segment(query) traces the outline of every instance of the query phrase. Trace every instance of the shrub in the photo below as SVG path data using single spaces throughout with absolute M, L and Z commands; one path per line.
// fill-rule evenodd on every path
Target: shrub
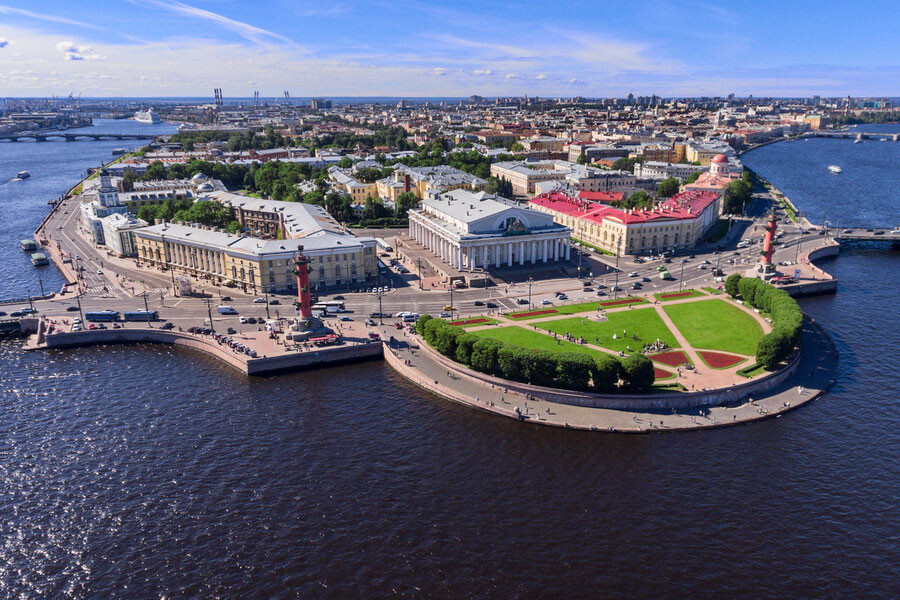
M 424 338 L 429 345 L 436 347 L 436 337 L 438 331 L 448 326 L 446 322 L 440 319 L 429 319 L 424 326 Z
M 756 355 L 757 362 L 765 368 L 771 370 L 789 354 L 792 346 L 783 332 L 776 330 L 761 338 L 758 344 Z
M 635 353 L 631 355 L 623 361 L 622 365 L 623 377 L 626 387 L 631 391 L 639 392 L 649 390 L 652 386 L 655 378 L 654 371 L 654 367 L 651 360 L 644 355 Z
M 725 290 L 730 296 L 735 297 L 739 294 L 739 283 L 743 277 L 737 273 L 733 273 L 726 278 L 725 283 Z
M 610 392 L 615 390 L 622 375 L 622 363 L 615 357 L 607 355 L 597 356 L 594 360 L 594 367 L 592 373 L 593 386 L 596 391 L 605 392 Z
M 549 386 L 553 386 L 555 381 L 558 363 L 557 358 L 555 353 L 545 350 L 531 351 L 525 350 L 524 355 L 525 375 L 528 382 L 535 385 Z
M 454 359 L 456 354 L 457 338 L 465 334 L 464 330 L 455 327 L 449 326 L 446 322 L 442 322 L 443 326 L 438 329 L 435 338 L 434 346 L 437 351 L 446 356 Z
M 589 356 L 579 353 L 565 353 L 557 355 L 557 380 L 559 385 L 568 389 L 577 390 L 587 390 L 589 386 L 592 372 L 594 369 L 594 362 Z

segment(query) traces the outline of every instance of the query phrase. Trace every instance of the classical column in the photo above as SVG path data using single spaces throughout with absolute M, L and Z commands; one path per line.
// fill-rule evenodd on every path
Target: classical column
M 519 245 L 519 265 L 524 265 L 525 261 L 525 243 L 523 242 L 519 242 L 518 247 Z
M 513 264 L 513 244 L 509 242 L 507 244 L 506 242 L 507 260 L 507 266 L 511 267 Z
M 570 245 L 568 240 L 564 240 L 563 243 L 565 250 L 565 259 L 568 260 L 570 259 Z
M 542 240 L 542 252 L 543 262 L 546 263 L 548 259 L 548 241 L 549 240 L 546 239 Z

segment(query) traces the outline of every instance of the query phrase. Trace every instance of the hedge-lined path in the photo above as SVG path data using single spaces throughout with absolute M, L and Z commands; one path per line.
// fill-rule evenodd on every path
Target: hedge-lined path
M 802 340 L 804 351 L 794 375 L 762 397 L 758 396 L 734 407 L 716 407 L 672 413 L 645 412 L 590 408 L 554 403 L 538 399 L 528 400 L 520 394 L 506 392 L 500 388 L 448 370 L 432 356 L 433 350 L 425 350 L 423 340 L 391 328 L 382 328 L 382 335 L 399 337 L 400 343 L 385 350 L 391 354 L 390 363 L 398 373 L 427 391 L 462 404 L 485 411 L 538 424 L 589 430 L 637 433 L 695 430 L 705 428 L 729 426 L 778 416 L 823 395 L 833 384 L 837 373 L 838 353 L 832 341 L 822 329 L 806 320 L 804 324 Z M 422 346 L 417 351 L 407 346 L 409 342 Z M 521 417 L 515 412 L 518 407 Z

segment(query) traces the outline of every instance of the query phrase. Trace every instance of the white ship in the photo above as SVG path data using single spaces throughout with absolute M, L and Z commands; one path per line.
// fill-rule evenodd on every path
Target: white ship
M 830 165 L 827 169 L 833 173 L 841 173 L 842 171 L 841 167 L 836 165 Z
M 134 116 L 135 120 L 139 122 L 146 123 L 152 123 L 150 124 L 160 123 L 161 121 L 158 114 L 151 108 L 147 109 L 149 110 L 143 111 L 137 111 Z

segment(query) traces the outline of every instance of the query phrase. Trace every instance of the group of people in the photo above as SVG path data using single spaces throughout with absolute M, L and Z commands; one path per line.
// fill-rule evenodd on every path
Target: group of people
M 669 347 L 665 342 L 657 338 L 654 342 L 650 343 L 645 343 L 643 347 L 642 352 L 645 354 L 655 353 L 667 350 Z

